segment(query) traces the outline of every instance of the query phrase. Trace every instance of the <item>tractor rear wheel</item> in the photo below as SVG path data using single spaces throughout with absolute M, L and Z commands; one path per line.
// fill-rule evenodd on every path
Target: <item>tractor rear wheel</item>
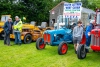
M 78 59 L 84 59 L 86 56 L 85 45 L 81 45 L 81 43 L 78 47 L 77 51 L 77 55 Z
M 24 41 L 25 44 L 28 44 L 32 42 L 32 35 L 30 34 L 26 34 L 23 41 Z
M 67 53 L 68 49 L 68 47 L 67 43 L 63 41 L 63 42 L 60 43 L 58 47 L 58 53 L 59 55 L 63 55 Z
M 44 42 L 43 38 L 38 38 L 36 42 L 36 48 L 39 50 L 44 49 L 46 45 Z

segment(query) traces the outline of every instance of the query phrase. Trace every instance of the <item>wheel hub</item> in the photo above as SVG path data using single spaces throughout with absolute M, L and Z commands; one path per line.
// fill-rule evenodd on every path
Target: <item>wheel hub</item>
M 68 48 L 66 44 L 63 44 L 61 50 L 63 54 L 66 53 L 66 52 Z

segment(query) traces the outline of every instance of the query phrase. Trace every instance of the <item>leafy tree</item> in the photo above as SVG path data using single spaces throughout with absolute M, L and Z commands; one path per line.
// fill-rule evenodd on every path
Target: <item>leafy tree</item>
M 39 22 L 47 21 L 45 22 L 49 22 L 49 11 L 55 6 L 62 1 L 71 2 L 73 2 L 73 0 L 23 0 L 17 3 L 14 3 L 15 0 L 0 0 L 0 15 L 8 14 L 6 15 L 10 14 L 13 18 L 14 21 L 14 18 L 16 15 L 20 17 L 21 19 L 23 16 L 26 17 L 27 22 L 34 21 L 38 22 L 39 25 L 41 23 Z M 94 4 L 97 4 L 91 1 L 93 3 L 91 4 L 90 5 L 90 1 L 86 0 L 81 0 L 82 4 L 83 2 L 83 7 L 88 7 L 86 8 L 94 9 L 95 11 L 96 5 Z
M 73 2 L 82 2 L 82 5 L 83 7 L 95 10 L 96 8 L 96 3 L 95 5 L 94 0 L 78 0 Z

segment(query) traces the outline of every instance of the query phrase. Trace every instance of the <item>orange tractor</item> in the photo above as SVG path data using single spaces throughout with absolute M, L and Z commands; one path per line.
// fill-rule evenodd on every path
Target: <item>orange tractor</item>
M 47 23 L 46 22 L 42 22 L 41 25 L 42 26 L 36 26 L 36 22 L 33 21 L 29 24 L 23 24 L 21 36 L 21 40 L 26 44 L 27 43 L 32 43 L 30 42 L 35 41 L 40 37 L 42 37 L 43 33 L 45 30 L 50 30 L 54 28 L 50 27 L 46 27 L 47 25 Z M 0 23 L 0 33 L 3 37 L 3 30 L 2 26 L 4 25 L 4 21 L 1 25 Z M 13 32 L 11 35 L 10 33 L 10 38 L 13 39 L 15 39 Z M 6 16 L 6 15 L 5 14 L 5 16 Z
M 49 30 L 53 28 L 49 27 L 46 27 L 47 23 L 46 22 L 42 22 L 40 27 L 36 26 L 35 25 L 36 22 L 31 22 L 31 24 L 23 24 L 21 36 L 21 40 L 25 43 L 32 43 L 30 42 L 35 41 L 40 37 L 42 37 L 44 31 L 49 29 Z M 11 33 L 10 38 L 14 39 L 15 38 L 13 34 L 12 35 Z

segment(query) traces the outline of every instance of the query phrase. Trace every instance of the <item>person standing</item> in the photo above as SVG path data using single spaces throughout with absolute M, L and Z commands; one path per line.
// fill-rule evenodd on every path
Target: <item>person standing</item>
M 15 44 L 17 44 L 21 45 L 21 38 L 22 26 L 22 22 L 18 16 L 15 17 L 14 27 L 13 25 L 14 30 L 15 40 Z
M 74 45 L 75 53 L 77 53 L 77 50 L 78 46 L 80 43 L 82 39 L 83 33 L 83 27 L 81 26 L 82 22 L 80 21 L 78 21 L 78 26 L 75 26 L 73 30 L 73 41 Z
M 90 33 L 93 28 L 94 30 L 95 20 L 91 20 L 90 23 L 86 28 L 85 34 L 86 38 L 86 47 L 87 47 L 86 51 L 88 54 L 89 50 L 88 51 L 90 44 L 91 40 L 91 36 Z
M 3 28 L 4 30 L 4 45 L 6 45 L 10 46 L 10 35 L 12 32 L 12 25 L 13 25 L 11 17 L 10 19 L 9 17 L 7 23 L 6 21 Z

